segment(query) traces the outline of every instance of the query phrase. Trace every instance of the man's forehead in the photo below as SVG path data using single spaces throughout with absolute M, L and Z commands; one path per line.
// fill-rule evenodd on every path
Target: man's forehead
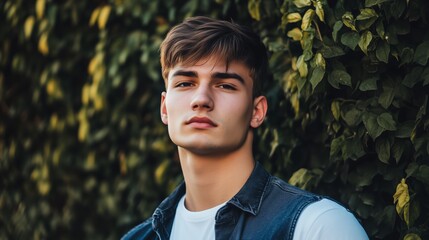
M 246 74 L 246 75 L 250 75 L 250 70 L 247 66 L 243 61 L 235 60 L 228 60 L 223 57 L 214 56 L 192 61 L 189 60 L 180 62 L 171 67 L 168 74 L 170 76 L 172 72 L 186 70 L 198 69 L 203 66 L 206 70 L 211 71 L 224 72 L 239 71 Z

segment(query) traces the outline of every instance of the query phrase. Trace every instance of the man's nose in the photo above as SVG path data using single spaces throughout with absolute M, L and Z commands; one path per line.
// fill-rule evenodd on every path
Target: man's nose
M 209 86 L 206 86 L 202 85 L 200 86 L 199 86 L 191 102 L 191 106 L 193 110 L 200 110 L 204 109 L 208 110 L 212 110 L 214 105 L 213 102 L 213 98 L 211 90 Z

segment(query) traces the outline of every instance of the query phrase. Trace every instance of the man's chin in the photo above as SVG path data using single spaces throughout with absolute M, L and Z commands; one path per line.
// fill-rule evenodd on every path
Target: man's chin
M 207 144 L 199 143 L 197 144 L 184 144 L 178 145 L 180 148 L 193 154 L 206 157 L 211 157 L 222 156 L 234 151 L 235 147 L 217 146 L 219 145 Z

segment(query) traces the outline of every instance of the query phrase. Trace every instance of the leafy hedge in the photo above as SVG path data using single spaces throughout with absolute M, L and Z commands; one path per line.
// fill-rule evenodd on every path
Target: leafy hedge
M 429 133 L 428 100 L 429 69 L 428 2 L 420 0 L 313 1 L 309 0 L 261 1 L 221 0 L 161 1 L 139 0 L 91 1 L 3 0 L 0 4 L 0 165 L 0 239 L 117 239 L 132 226 L 149 216 L 155 207 L 182 179 L 176 153 L 159 118 L 160 93 L 164 87 L 160 72 L 158 47 L 169 28 L 189 16 L 203 15 L 226 19 L 253 26 L 269 48 L 272 76 L 267 76 L 266 92 L 270 103 L 268 117 L 263 128 L 257 130 L 256 156 L 271 172 L 303 188 L 334 197 L 349 207 L 362 222 L 371 238 L 394 239 L 428 239 Z

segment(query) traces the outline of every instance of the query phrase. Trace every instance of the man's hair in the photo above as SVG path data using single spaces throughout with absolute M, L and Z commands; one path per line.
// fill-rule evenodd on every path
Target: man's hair
M 266 49 L 259 36 L 249 28 L 232 22 L 214 19 L 207 17 L 200 16 L 186 19 L 184 22 L 172 28 L 167 35 L 160 47 L 162 72 L 163 78 L 167 81 L 169 71 L 178 64 L 189 65 L 196 64 L 199 60 L 216 55 L 222 60 L 226 62 L 227 68 L 231 61 L 239 61 L 245 64 L 250 70 L 250 75 L 253 80 L 253 97 L 261 95 L 263 79 L 267 77 L 268 59 Z

